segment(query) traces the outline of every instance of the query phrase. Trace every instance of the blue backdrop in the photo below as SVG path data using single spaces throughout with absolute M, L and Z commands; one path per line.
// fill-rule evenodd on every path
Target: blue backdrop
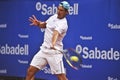
M 120 32 L 120 0 L 67 0 L 70 4 L 71 6 L 69 11 L 69 15 L 67 16 L 69 27 L 67 34 L 64 40 L 64 48 L 67 48 L 72 47 L 76 49 L 82 57 L 83 58 L 83 62 L 82 69 L 78 70 L 79 71 L 74 70 L 68 66 L 65 61 L 65 66 L 68 79 L 71 80 L 120 80 L 120 41 L 120 36 L 119 38 Z M 58 4 L 63 0 L 1 0 L 0 3 L 0 75 L 3 76 L 12 76 L 25 77 L 26 73 L 26 71 L 33 56 L 35 55 L 43 41 L 43 37 L 44 31 L 37 27 L 32 27 L 29 25 L 30 23 L 28 20 L 29 17 L 34 14 L 37 18 L 43 21 L 45 21 L 49 16 L 53 15 L 56 11 Z M 42 78 L 46 80 L 56 80 L 55 76 L 51 75 L 49 65 L 42 70 L 42 71 L 37 73 L 36 76 L 38 78 Z

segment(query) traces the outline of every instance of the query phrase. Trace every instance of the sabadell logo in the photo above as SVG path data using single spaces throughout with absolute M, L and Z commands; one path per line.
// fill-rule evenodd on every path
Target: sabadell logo
M 37 2 L 36 5 L 36 9 L 38 12 L 39 10 L 41 14 L 44 15 L 52 15 L 56 13 L 57 11 L 57 5 L 56 4 L 52 4 L 48 6 L 47 4 L 42 4 L 41 2 Z M 77 3 L 73 3 L 75 4 L 70 4 L 73 6 L 70 6 L 69 11 L 69 15 L 78 15 L 79 10 L 78 12 L 79 4 Z

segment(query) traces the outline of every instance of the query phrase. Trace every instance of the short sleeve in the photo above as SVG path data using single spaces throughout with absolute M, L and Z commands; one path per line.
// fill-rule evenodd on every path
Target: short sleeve
M 66 33 L 68 27 L 66 23 L 62 23 L 60 24 L 56 24 L 56 26 L 55 31 L 56 29 L 59 33 L 60 34 Z
M 52 21 L 52 20 L 56 18 L 57 15 L 55 13 L 53 16 L 49 17 L 46 21 L 46 23 L 48 23 Z

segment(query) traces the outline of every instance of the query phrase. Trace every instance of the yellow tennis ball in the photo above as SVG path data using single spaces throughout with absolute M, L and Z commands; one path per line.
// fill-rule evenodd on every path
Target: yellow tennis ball
M 70 59 L 72 61 L 76 62 L 80 59 L 76 56 L 71 56 Z

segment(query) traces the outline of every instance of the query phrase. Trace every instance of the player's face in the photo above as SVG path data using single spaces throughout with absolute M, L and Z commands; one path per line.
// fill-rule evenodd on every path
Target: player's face
M 65 17 L 68 13 L 69 12 L 62 7 L 63 6 L 58 6 L 57 12 L 59 20 L 60 19 L 61 19 Z

